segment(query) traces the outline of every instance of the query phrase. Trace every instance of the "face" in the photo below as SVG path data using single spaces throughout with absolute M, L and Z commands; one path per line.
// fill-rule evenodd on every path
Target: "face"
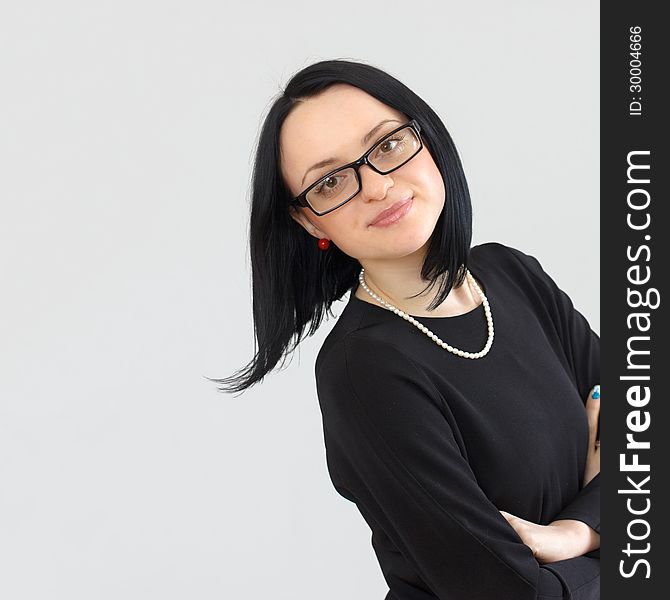
M 424 141 L 423 149 L 404 165 L 385 175 L 378 174 L 367 165 L 360 168 L 361 191 L 346 204 L 323 216 L 318 216 L 307 207 L 289 208 L 292 217 L 314 237 L 329 239 L 345 253 L 360 260 L 394 258 L 406 256 L 423 248 L 431 236 L 445 203 L 445 186 L 441 175 Z M 317 95 L 297 104 L 284 122 L 280 134 L 281 172 L 293 198 L 332 169 L 359 158 L 364 152 L 388 133 L 410 120 L 406 115 L 386 105 L 358 88 L 345 84 L 336 84 Z M 381 212 L 399 201 L 412 197 L 411 205 L 403 217 L 388 226 L 370 224 Z M 381 122 L 391 118 L 365 144 L 362 138 Z M 335 158 L 336 162 L 310 171 L 312 165 L 328 158 Z

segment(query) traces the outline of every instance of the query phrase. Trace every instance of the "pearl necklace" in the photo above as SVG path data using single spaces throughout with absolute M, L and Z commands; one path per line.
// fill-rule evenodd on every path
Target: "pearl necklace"
M 494 329 L 490 306 L 487 298 L 468 269 L 466 269 L 466 276 L 471 284 L 481 297 L 485 312 L 488 328 L 488 339 L 483 349 L 479 352 L 473 353 L 461 350 L 451 346 L 442 340 L 429 329 L 410 315 L 406 313 L 387 302 L 370 290 L 365 281 L 364 276 L 364 268 L 361 268 L 359 275 L 359 281 L 364 290 L 387 309 L 400 316 L 414 325 L 440 346 L 452 353 L 465 358 L 476 359 L 483 357 L 488 353 L 493 343 Z

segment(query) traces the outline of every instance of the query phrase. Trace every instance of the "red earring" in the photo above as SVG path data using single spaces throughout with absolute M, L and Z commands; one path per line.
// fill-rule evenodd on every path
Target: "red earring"
M 323 250 L 327 250 L 328 249 L 330 244 L 330 240 L 326 238 L 320 238 L 318 241 L 318 245 L 319 249 Z

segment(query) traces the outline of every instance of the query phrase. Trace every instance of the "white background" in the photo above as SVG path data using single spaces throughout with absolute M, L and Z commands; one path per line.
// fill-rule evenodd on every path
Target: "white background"
M 156 2 L 110 2 L 12 2 L 0 8 L 0 266 L 0 596 L 9 599 L 318 599 L 365 598 L 382 600 L 387 589 L 370 545 L 370 531 L 353 504 L 338 496 L 328 479 L 313 371 L 316 352 L 335 320 L 327 321 L 286 367 L 237 398 L 219 393 L 204 376 L 223 377 L 247 363 L 253 352 L 250 273 L 247 238 L 249 182 L 256 136 L 270 102 L 294 72 L 320 59 L 343 58 L 366 61 L 395 75 L 428 102 L 443 119 L 461 154 L 473 199 L 475 244 L 497 240 L 534 255 L 599 332 L 599 17 L 597 1 L 367 2 Z

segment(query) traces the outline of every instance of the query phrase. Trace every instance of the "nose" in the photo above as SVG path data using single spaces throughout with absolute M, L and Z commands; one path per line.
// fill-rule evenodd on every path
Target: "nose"
M 384 175 L 377 173 L 367 165 L 363 165 L 359 171 L 359 176 L 361 180 L 361 187 L 360 196 L 365 201 L 373 201 L 382 199 L 386 197 L 388 191 L 394 184 L 391 173 Z

